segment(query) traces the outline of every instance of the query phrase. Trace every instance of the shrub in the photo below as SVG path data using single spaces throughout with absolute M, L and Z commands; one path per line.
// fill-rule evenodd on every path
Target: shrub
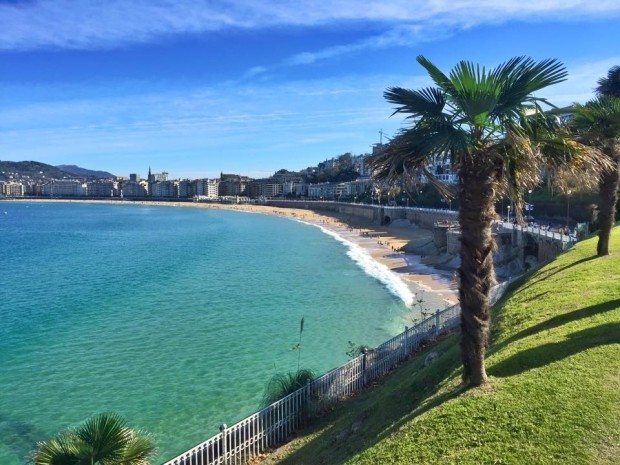
M 267 384 L 263 397 L 263 405 L 266 406 L 286 396 L 307 385 L 308 382 L 313 380 L 315 377 L 314 373 L 310 370 L 306 369 L 300 369 L 293 373 L 290 372 L 285 374 L 279 373 L 274 375 Z

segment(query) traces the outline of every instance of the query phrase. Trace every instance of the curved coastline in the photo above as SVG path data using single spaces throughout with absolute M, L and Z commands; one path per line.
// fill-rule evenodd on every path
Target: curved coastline
M 263 214 L 287 218 L 306 225 L 315 227 L 342 244 L 348 249 L 346 253 L 349 258 L 368 275 L 378 280 L 391 293 L 403 301 L 406 306 L 412 307 L 418 295 L 424 292 L 436 295 L 448 306 L 457 302 L 456 292 L 452 289 L 449 277 L 445 273 L 423 264 L 419 263 L 419 257 L 391 250 L 380 242 L 368 239 L 364 240 L 358 235 L 350 232 L 350 228 L 337 219 L 308 210 L 274 207 L 252 204 L 228 204 L 185 202 L 103 200 L 77 199 L 15 199 L 10 201 L 39 202 L 81 203 L 181 207 L 202 208 Z M 372 226 L 366 226 L 366 230 L 371 230 Z
M 377 260 L 370 254 L 357 244 L 346 239 L 337 232 L 321 225 L 297 219 L 296 221 L 304 224 L 316 227 L 325 234 L 333 238 L 347 247 L 347 254 L 365 273 L 381 282 L 390 292 L 402 300 L 406 306 L 410 307 L 414 304 L 415 295 L 410 288 L 397 274 L 392 271 L 385 265 Z

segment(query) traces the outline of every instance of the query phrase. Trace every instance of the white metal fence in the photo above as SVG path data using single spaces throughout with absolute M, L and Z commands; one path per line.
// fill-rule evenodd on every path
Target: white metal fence
M 385 211 L 404 211 L 442 215 L 448 220 L 458 221 L 458 210 L 417 207 L 393 206 L 387 206 L 366 204 L 346 203 L 348 202 L 309 200 L 305 201 L 299 200 L 278 200 L 271 202 L 275 204 L 287 204 L 292 206 L 303 205 L 312 205 L 331 204 L 345 206 L 356 206 L 373 209 L 382 209 Z M 495 224 L 499 225 L 503 228 L 509 230 L 513 229 L 561 242 L 564 248 L 577 242 L 577 238 L 573 236 L 557 231 L 553 231 L 541 227 L 525 226 L 517 225 L 499 219 Z
M 460 306 L 457 304 L 434 314 L 377 347 L 328 372 L 305 386 L 229 427 L 222 425 L 221 432 L 166 463 L 163 465 L 241 465 L 263 452 L 284 442 L 301 426 L 307 414 L 311 404 L 315 403 L 338 401 L 360 391 L 370 382 L 385 375 L 423 344 L 433 340 L 440 334 L 457 327 L 460 322 Z M 493 305 L 505 292 L 509 282 L 504 282 L 494 287 L 491 291 L 490 300 Z
M 561 242 L 563 247 L 567 247 L 577 242 L 577 237 L 575 236 L 565 234 L 558 231 L 554 231 L 540 227 L 526 226 L 518 225 L 507 222 L 499 222 L 504 229 L 515 230 L 528 233 Z

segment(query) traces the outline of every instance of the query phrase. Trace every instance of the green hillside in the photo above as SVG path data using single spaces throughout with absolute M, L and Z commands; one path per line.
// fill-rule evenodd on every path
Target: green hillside
M 604 464 L 620 463 L 620 226 L 613 230 L 612 247 L 616 254 L 598 259 L 594 255 L 596 238 L 584 241 L 552 262 L 522 279 L 494 310 L 493 337 L 487 365 L 491 383 L 487 388 L 463 391 L 459 383 L 458 335 L 451 335 L 418 357 L 411 360 L 364 394 L 339 405 L 333 413 L 317 422 L 312 430 L 303 432 L 300 437 L 266 457 L 264 462 L 294 465 L 345 464 Z M 424 359 L 431 350 L 441 354 L 436 361 L 425 368 Z
M 22 161 L 18 162 L 10 161 L 0 161 L 0 180 L 11 179 L 19 180 L 30 179 L 34 180 L 51 179 L 73 178 L 75 176 L 70 173 L 64 171 L 54 166 L 39 162 L 33 161 Z

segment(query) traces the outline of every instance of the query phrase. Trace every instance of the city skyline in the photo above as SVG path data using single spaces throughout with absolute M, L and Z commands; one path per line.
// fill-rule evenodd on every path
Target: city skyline
M 149 164 L 181 178 L 215 177 L 222 172 L 242 172 L 253 177 L 264 177 L 281 168 L 297 170 L 345 152 L 366 153 L 379 139 L 380 130 L 391 136 L 403 121 L 398 117 L 390 118 L 391 109 L 381 96 L 387 86 L 421 87 L 429 83 L 414 57 L 422 53 L 447 70 L 463 57 L 491 66 L 514 55 L 530 55 L 536 58 L 555 57 L 567 64 L 569 80 L 547 90 L 545 96 L 558 105 L 589 99 L 598 78 L 620 60 L 620 35 L 616 25 L 620 11 L 618 2 L 469 2 L 370 2 L 363 12 L 353 2 L 341 1 L 326 7 L 303 1 L 293 6 L 282 2 L 224 4 L 217 2 L 118 2 L 73 4 L 58 2 L 14 2 L 0 5 L 0 81 L 4 96 L 0 109 L 0 158 L 4 160 L 36 160 L 51 164 L 74 164 L 91 169 L 107 169 L 119 175 L 145 169 Z

